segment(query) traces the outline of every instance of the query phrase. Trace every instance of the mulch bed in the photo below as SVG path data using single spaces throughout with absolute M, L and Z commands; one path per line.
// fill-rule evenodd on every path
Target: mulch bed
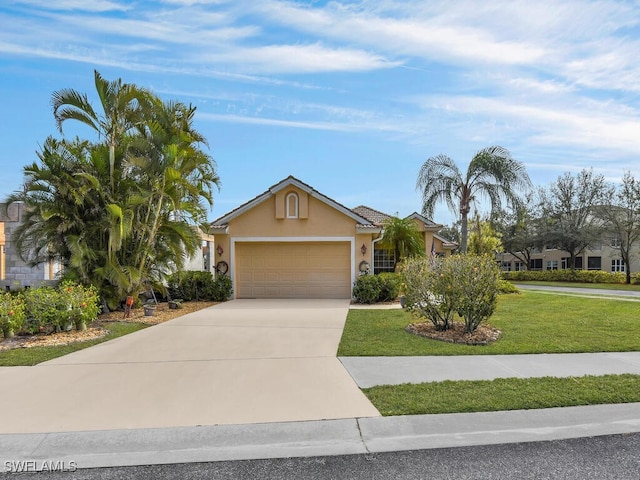
M 477 330 L 470 334 L 464 333 L 464 324 L 461 322 L 454 322 L 451 329 L 444 331 L 436 330 L 435 326 L 430 322 L 412 323 L 406 327 L 406 331 L 410 333 L 432 339 L 451 343 L 471 345 L 487 345 L 499 339 L 501 335 L 501 331 L 488 325 L 480 325 Z

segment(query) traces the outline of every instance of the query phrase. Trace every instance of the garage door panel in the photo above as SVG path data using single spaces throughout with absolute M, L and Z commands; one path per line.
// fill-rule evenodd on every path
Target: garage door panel
M 349 242 L 332 242 L 320 243 L 316 242 L 290 243 L 285 242 L 249 243 L 236 242 L 236 288 L 238 298 L 350 298 L 351 247 Z

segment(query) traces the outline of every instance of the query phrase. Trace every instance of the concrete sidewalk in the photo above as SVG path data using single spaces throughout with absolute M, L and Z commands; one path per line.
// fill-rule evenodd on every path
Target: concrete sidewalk
M 605 353 L 549 354 L 505 355 L 376 357 L 339 357 L 342 363 L 361 389 L 377 385 L 432 382 L 447 380 L 491 380 L 497 378 L 565 377 L 591 375 L 621 374 L 628 373 L 640 375 L 640 352 L 613 352 Z
M 334 420 L 243 425 L 231 425 L 33 434 L 0 435 L 0 472 L 25 460 L 42 466 L 44 462 L 60 462 L 64 465 L 74 464 L 81 468 L 255 459 L 355 454 L 408 450 L 553 440 L 592 436 L 640 432 L 640 403 L 481 413 L 360 418 Z

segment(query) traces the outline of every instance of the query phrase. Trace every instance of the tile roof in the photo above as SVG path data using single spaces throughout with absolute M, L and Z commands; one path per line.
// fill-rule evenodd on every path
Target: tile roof
M 380 226 L 384 223 L 384 221 L 392 217 L 389 215 L 369 207 L 361 205 L 352 209 L 354 212 L 370 221 L 372 224 Z

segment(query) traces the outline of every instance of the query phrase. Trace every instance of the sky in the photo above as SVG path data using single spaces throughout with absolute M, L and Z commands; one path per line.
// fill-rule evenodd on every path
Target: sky
M 445 153 L 464 171 L 478 149 L 500 144 L 525 165 L 534 186 L 545 186 L 564 173 L 590 168 L 615 183 L 626 170 L 640 177 L 640 1 L 516 0 L 484 2 L 457 0 L 299 1 L 267 0 L 4 0 L 0 5 L 0 146 L 0 199 L 21 187 L 23 167 L 37 160 L 36 153 L 49 135 L 59 137 L 50 106 L 51 93 L 68 87 L 86 93 L 95 103 L 94 69 L 105 78 L 147 87 L 162 98 L 196 106 L 195 127 L 206 137 L 222 183 L 209 217 L 215 219 L 260 194 L 291 174 L 347 207 L 366 205 L 392 215 L 406 216 L 421 209 L 421 195 L 415 188 L 419 167 L 430 157 Z M 63 135 L 96 139 L 94 133 L 65 123 Z M 444 205 L 436 210 L 433 221 L 446 224 L 455 219 Z

